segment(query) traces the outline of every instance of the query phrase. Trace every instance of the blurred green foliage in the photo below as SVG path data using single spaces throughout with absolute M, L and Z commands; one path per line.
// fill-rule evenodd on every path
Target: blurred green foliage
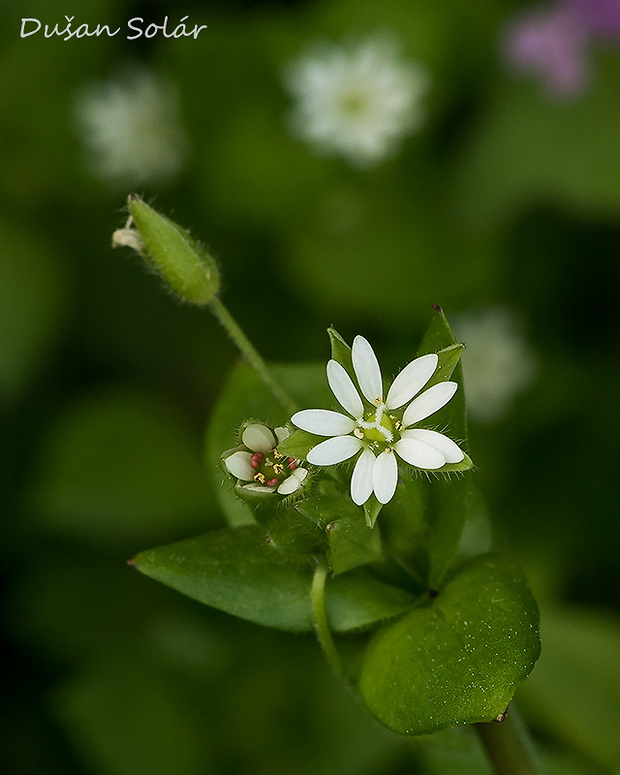
M 498 60 L 498 32 L 517 3 L 328 0 L 285 3 L 218 2 L 174 4 L 89 0 L 74 10 L 57 0 L 11 1 L 0 7 L 0 154 L 0 369 L 3 619 L 6 673 L 0 731 L 0 765 L 4 773 L 121 775 L 142 770 L 162 775 L 283 772 L 385 775 L 487 773 L 478 745 L 462 730 L 411 746 L 379 728 L 334 680 L 310 636 L 280 635 L 208 610 L 134 573 L 124 562 L 139 550 L 223 526 L 218 497 L 201 465 L 204 428 L 236 353 L 208 314 L 173 303 L 131 257 L 110 249 L 110 233 L 123 224 L 127 187 L 99 180 L 90 173 L 72 115 L 77 92 L 94 79 L 110 78 L 119 64 L 143 62 L 175 82 L 191 149 L 183 173 L 163 187 L 139 190 L 184 224 L 218 256 L 226 302 L 264 355 L 273 361 L 324 360 L 329 356 L 324 329 L 333 322 L 348 339 L 361 332 L 380 346 L 392 371 L 414 354 L 434 301 L 450 316 L 491 301 L 519 310 L 540 363 L 537 380 L 495 425 L 470 424 L 470 445 L 499 537 L 525 567 L 542 612 L 543 656 L 516 699 L 552 774 L 619 773 L 618 593 L 620 532 L 616 450 L 620 426 L 617 352 L 620 220 L 618 97 L 619 48 L 591 52 L 597 73 L 587 95 L 568 104 L 544 100 L 534 82 L 513 82 Z M 369 171 L 354 170 L 340 159 L 322 158 L 287 134 L 281 68 L 311 40 L 371 32 L 390 29 L 401 35 L 405 54 L 426 63 L 433 75 L 428 124 L 394 158 Z M 78 22 L 122 24 L 135 15 L 162 21 L 164 14 L 209 25 L 197 39 L 19 38 L 22 15 L 53 24 L 74 11 Z

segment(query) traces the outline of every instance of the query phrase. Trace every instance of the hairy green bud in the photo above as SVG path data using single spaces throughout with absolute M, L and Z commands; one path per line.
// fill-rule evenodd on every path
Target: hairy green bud
M 122 237 L 122 233 L 135 231 L 132 229 L 125 229 L 115 233 L 116 240 L 112 243 L 144 246 L 139 251 L 145 260 L 164 280 L 177 295 L 194 304 L 201 305 L 209 303 L 217 294 L 219 287 L 219 274 L 214 258 L 190 236 L 188 232 L 172 221 L 146 204 L 137 194 L 131 194 L 128 198 L 129 211 L 137 232 L 133 240 L 136 244 Z

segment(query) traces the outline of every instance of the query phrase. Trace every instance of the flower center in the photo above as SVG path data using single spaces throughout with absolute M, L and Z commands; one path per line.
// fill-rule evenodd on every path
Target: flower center
M 395 425 L 394 419 L 386 413 L 386 407 L 384 403 L 379 402 L 376 410 L 371 410 L 366 413 L 363 418 L 357 421 L 358 428 L 356 430 L 355 435 L 359 438 L 365 440 L 375 447 L 386 447 L 392 443 L 395 439 L 395 431 L 398 427 L 398 421 Z
M 343 114 L 353 118 L 360 116 L 367 109 L 368 99 L 366 94 L 359 90 L 352 90 L 347 93 L 343 94 L 341 98 L 341 107 Z
M 274 449 L 267 453 L 257 452 L 253 453 L 251 460 L 251 466 L 255 472 L 253 478 L 258 484 L 269 486 L 275 486 L 280 484 L 296 467 L 296 462 L 294 458 L 289 457 L 285 457 L 274 448 Z

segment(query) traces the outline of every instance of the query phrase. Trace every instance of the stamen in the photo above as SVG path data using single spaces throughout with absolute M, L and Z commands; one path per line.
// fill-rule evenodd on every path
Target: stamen
M 266 478 L 263 473 L 259 472 L 258 472 L 254 475 L 253 479 L 261 484 L 265 484 Z
M 273 469 L 274 474 L 278 475 L 278 476 L 282 474 L 284 471 L 284 467 L 281 463 L 278 463 L 274 464 Z
M 360 440 L 364 440 L 364 435 L 363 431 L 359 428 L 355 428 L 353 432 L 353 435 Z M 357 422 L 361 424 L 362 420 Z
M 278 450 L 274 448 L 272 451 L 274 458 L 277 460 L 281 459 L 283 457 L 282 453 L 278 452 Z

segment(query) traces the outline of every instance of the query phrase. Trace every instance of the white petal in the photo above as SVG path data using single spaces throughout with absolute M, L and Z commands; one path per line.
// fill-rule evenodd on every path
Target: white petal
M 330 360 L 327 365 L 327 376 L 330 387 L 334 395 L 342 407 L 354 417 L 357 419 L 361 418 L 363 414 L 363 404 L 356 388 L 351 378 L 342 365 L 334 360 Z
M 308 474 L 308 470 L 301 467 L 296 469 L 292 473 L 293 477 L 297 478 L 301 485 L 304 481 Z
M 291 420 L 298 428 L 314 434 L 326 436 L 337 436 L 350 433 L 356 426 L 355 421 L 349 417 L 334 411 L 318 409 L 310 409 L 298 412 L 293 415 Z
M 401 407 L 415 396 L 427 383 L 435 371 L 439 357 L 435 354 L 427 354 L 414 360 L 401 370 L 390 387 L 386 401 L 387 409 L 395 409 Z
M 440 468 L 445 464 L 446 460 L 443 454 L 438 449 L 423 442 L 418 439 L 408 438 L 401 438 L 394 446 L 395 450 L 401 458 L 411 465 L 424 469 L 432 470 Z
M 232 475 L 244 481 L 252 481 L 254 476 L 255 472 L 251 465 L 252 453 L 244 451 L 237 451 L 224 460 L 227 469 Z
M 352 499 L 356 505 L 360 506 L 367 501 L 371 494 L 373 489 L 373 478 L 372 476 L 376 458 L 372 451 L 365 449 L 358 459 L 353 472 L 351 482 L 351 495 Z
M 266 493 L 271 493 L 275 492 L 275 486 L 270 486 L 251 483 L 252 484 L 243 485 L 243 489 L 255 492 Z
M 295 476 L 291 475 L 284 480 L 277 489 L 277 493 L 284 495 L 292 494 L 301 488 L 301 482 Z
M 353 366 L 361 390 L 364 396 L 372 403 L 382 398 L 383 392 L 382 377 L 380 367 L 374 351 L 368 341 L 364 337 L 357 335 L 353 341 L 352 352 Z
M 290 430 L 285 426 L 279 426 L 274 428 L 274 432 L 277 438 L 277 443 L 279 444 L 291 435 Z
M 255 423 L 247 426 L 242 435 L 242 443 L 251 450 L 261 452 L 266 452 L 272 449 L 276 446 L 276 441 L 272 432 L 267 426 L 259 423 Z
M 458 386 L 456 382 L 442 382 L 433 386 L 424 392 L 412 401 L 406 409 L 403 416 L 403 425 L 409 426 L 429 416 L 447 404 L 454 394 Z
M 293 471 L 291 475 L 284 480 L 277 489 L 277 493 L 284 495 L 292 494 L 300 489 L 308 473 L 307 469 L 299 468 Z
M 407 438 L 416 439 L 438 450 L 444 456 L 446 463 L 457 463 L 464 459 L 464 454 L 457 444 L 446 436 L 433 430 L 423 429 L 414 429 L 403 432 L 402 437 Z
M 337 436 L 320 443 L 311 449 L 307 456 L 308 462 L 323 466 L 336 464 L 345 461 L 357 453 L 362 446 L 362 442 L 353 436 Z
M 398 463 L 395 454 L 389 449 L 387 449 L 377 457 L 373 470 L 373 488 L 378 501 L 383 504 L 388 503 L 393 496 L 397 485 L 398 475 Z

